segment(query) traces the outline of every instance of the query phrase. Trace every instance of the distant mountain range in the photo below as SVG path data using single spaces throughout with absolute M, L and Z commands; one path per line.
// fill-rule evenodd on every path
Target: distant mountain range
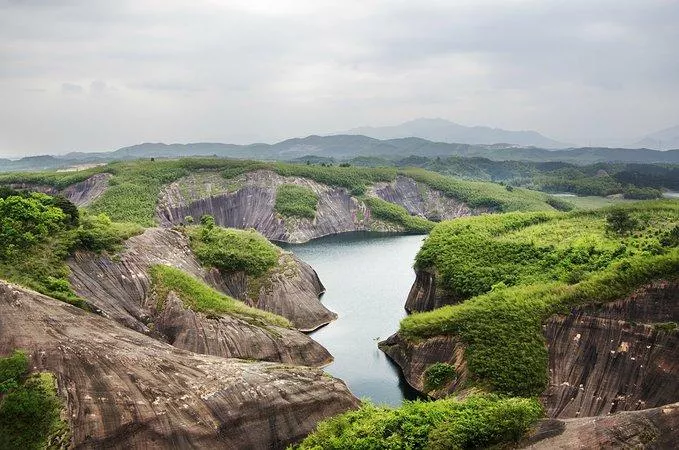
M 647 135 L 628 146 L 632 148 L 646 148 L 660 150 L 679 149 L 679 126 L 669 128 Z
M 483 126 L 465 126 L 442 119 L 436 119 L 420 118 L 394 126 L 376 127 L 361 127 L 352 129 L 341 134 L 362 135 L 379 139 L 394 139 L 410 137 L 416 137 L 436 142 L 486 145 L 501 144 L 512 146 L 551 148 L 565 148 L 571 145 L 548 138 L 535 131 L 513 131 Z
M 291 139 L 274 144 L 260 144 L 240 145 L 217 143 L 168 144 L 158 143 L 146 143 L 123 148 L 110 152 L 88 153 L 80 152 L 57 156 L 42 156 L 28 157 L 17 160 L 0 160 L 0 171 L 12 171 L 61 169 L 83 164 L 92 164 L 143 158 L 173 158 L 191 156 L 212 156 L 248 159 L 275 160 L 318 161 L 328 157 L 334 160 L 348 160 L 357 156 L 399 159 L 414 155 L 434 158 L 440 156 L 484 157 L 495 161 L 514 160 L 539 162 L 560 161 L 582 164 L 602 162 L 651 163 L 679 164 L 679 150 L 661 151 L 642 149 L 609 148 L 591 147 L 550 150 L 532 147 L 520 147 L 508 144 L 481 145 L 435 142 L 415 137 L 382 140 L 360 135 L 313 136 Z

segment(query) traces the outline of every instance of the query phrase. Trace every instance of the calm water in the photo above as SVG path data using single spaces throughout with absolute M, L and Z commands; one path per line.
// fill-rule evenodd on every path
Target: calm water
M 318 239 L 306 244 L 284 246 L 314 268 L 327 289 L 321 301 L 339 316 L 337 320 L 310 335 L 328 349 L 335 359 L 333 363 L 325 368 L 327 372 L 345 381 L 352 392 L 360 398 L 369 398 L 380 404 L 400 405 L 404 398 L 413 399 L 417 395 L 404 381 L 398 369 L 377 347 L 377 341 L 385 339 L 397 330 L 400 321 L 405 315 L 404 306 L 407 295 L 415 277 L 412 267 L 414 258 L 422 243 L 423 236 L 387 236 L 370 233 L 350 233 Z

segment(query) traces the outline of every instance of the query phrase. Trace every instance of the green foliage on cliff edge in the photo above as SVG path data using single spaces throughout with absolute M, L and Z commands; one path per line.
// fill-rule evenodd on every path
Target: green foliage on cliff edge
M 291 217 L 307 218 L 313 220 L 316 213 L 318 201 L 318 195 L 312 190 L 306 187 L 292 184 L 286 184 L 278 187 L 276 194 L 275 204 L 274 208 L 276 212 L 284 216 Z
M 547 384 L 547 352 L 541 328 L 542 321 L 551 315 L 576 305 L 607 302 L 626 296 L 639 286 L 652 280 L 679 275 L 679 249 L 671 238 L 674 228 L 679 222 L 679 203 L 670 201 L 629 204 L 624 211 L 638 223 L 636 231 L 623 235 L 607 230 L 607 220 L 616 210 L 605 210 L 564 214 L 550 213 L 519 213 L 463 219 L 437 225 L 417 255 L 417 268 L 436 272 L 440 288 L 463 302 L 428 312 L 414 314 L 402 320 L 399 333 L 406 339 L 416 340 L 439 335 L 456 335 L 466 344 L 465 356 L 473 379 L 501 393 L 524 396 L 538 395 Z
M 76 250 L 109 251 L 116 251 L 124 239 L 141 232 L 141 227 L 135 224 L 112 223 L 105 215 L 94 216 L 80 213 L 68 200 L 37 193 L 5 192 L 6 196 L 0 199 L 0 278 L 26 286 L 46 295 L 62 300 L 80 307 L 84 307 L 84 301 L 76 296 L 72 290 L 68 281 L 69 272 L 64 260 Z
M 171 291 L 176 293 L 182 301 L 184 306 L 195 311 L 213 314 L 224 314 L 231 315 L 256 324 L 271 325 L 290 328 L 291 324 L 288 320 L 280 316 L 248 306 L 240 301 L 219 292 L 210 287 L 200 280 L 177 268 L 161 265 L 155 265 L 150 268 L 150 274 L 154 291 L 158 299 L 158 309 L 162 309 L 165 301 Z
M 201 263 L 206 266 L 215 267 L 225 272 L 244 272 L 248 275 L 256 277 L 261 276 L 278 263 L 280 249 L 271 243 L 263 236 L 254 230 L 241 230 L 218 227 L 214 225 L 214 218 L 205 215 L 201 220 L 202 226 L 187 227 L 186 232 L 190 239 L 191 248 Z
M 28 374 L 28 357 L 24 352 L 16 351 L 11 355 L 7 357 L 0 357 L 0 449 L 23 449 L 66 448 L 68 444 L 68 425 L 60 419 L 60 414 L 63 407 L 62 403 L 56 392 L 54 376 L 50 373 Z
M 428 449 L 435 450 L 454 449 L 487 448 L 494 445 L 518 441 L 533 423 L 543 415 L 541 404 L 535 399 L 503 398 L 492 395 L 472 395 L 463 400 L 448 399 L 431 402 L 406 402 L 398 409 L 376 406 L 366 401 L 359 410 L 345 413 L 322 422 L 317 427 L 316 431 L 306 438 L 297 448 L 304 450 L 399 449 Z
M 396 224 L 402 226 L 405 232 L 426 234 L 434 227 L 435 223 L 426 219 L 419 217 L 410 215 L 406 209 L 399 205 L 394 204 L 375 197 L 363 197 L 362 199 L 371 212 L 372 217 Z

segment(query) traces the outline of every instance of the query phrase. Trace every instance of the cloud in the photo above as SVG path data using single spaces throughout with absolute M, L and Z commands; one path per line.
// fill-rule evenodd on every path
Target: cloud
M 679 115 L 679 2 L 656 0 L 617 0 L 553 2 L 534 0 L 361 0 L 274 0 L 252 1 L 124 0 L 108 2 L 94 0 L 0 1 L 0 95 L 7 99 L 0 108 L 0 152 L 40 153 L 114 148 L 143 141 L 266 141 L 368 125 L 383 125 L 419 117 L 444 117 L 465 124 L 481 124 L 513 129 L 535 129 L 565 141 L 574 136 L 634 136 L 673 125 Z M 36 117 L 40 117 L 41 133 L 32 132 Z M 27 91 L 38 86 L 46 91 L 39 96 Z

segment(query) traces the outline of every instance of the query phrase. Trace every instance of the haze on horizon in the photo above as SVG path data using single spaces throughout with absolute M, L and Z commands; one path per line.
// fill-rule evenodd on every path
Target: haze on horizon
M 440 117 L 465 125 L 484 125 L 512 130 L 534 130 L 559 141 L 579 143 L 634 139 L 679 123 L 679 1 L 665 0 L 542 1 L 538 0 L 390 1 L 238 0 L 228 1 L 122 0 L 114 2 L 95 0 L 0 0 L 0 157 L 78 151 L 110 150 L 143 142 L 273 142 L 291 137 L 335 132 L 356 127 L 392 125 L 420 117 Z

